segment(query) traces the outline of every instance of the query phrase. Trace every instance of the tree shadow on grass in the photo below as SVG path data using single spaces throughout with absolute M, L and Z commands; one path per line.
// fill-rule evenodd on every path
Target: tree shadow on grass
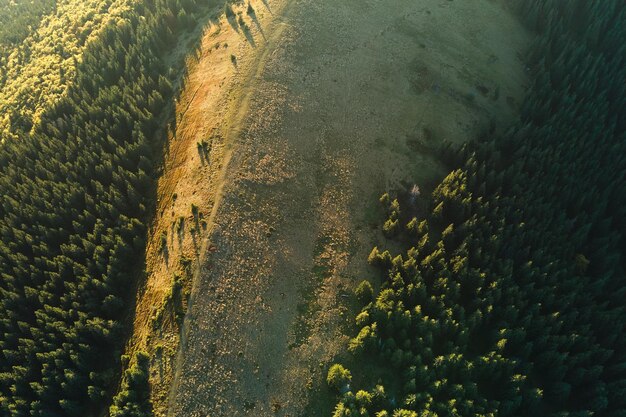
M 251 46 L 254 48 L 256 48 L 256 42 L 249 28 L 247 26 L 242 29 L 242 32 Z
M 229 24 L 235 31 L 235 32 L 240 33 L 240 28 L 235 18 L 228 17 L 227 20 Z
M 262 0 L 263 3 L 267 10 L 272 14 L 274 13 L 272 11 L 267 0 Z
M 253 21 L 264 40 L 266 40 L 266 37 L 262 27 L 255 12 L 251 12 L 253 13 L 249 13 L 249 15 L 252 21 Z

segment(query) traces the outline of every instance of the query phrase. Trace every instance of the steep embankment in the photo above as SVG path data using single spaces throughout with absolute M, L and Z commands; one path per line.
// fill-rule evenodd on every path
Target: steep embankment
M 310 404 L 309 391 L 318 389 L 328 362 L 344 350 L 350 325 L 351 296 L 346 290 L 365 274 L 363 259 L 379 237 L 371 230 L 374 197 L 387 188 L 417 183 L 427 190 L 444 172 L 428 150 L 446 139 L 459 143 L 491 128 L 500 129 L 512 121 L 524 91 L 525 73 L 519 56 L 526 48 L 529 36 L 499 2 L 479 1 L 470 3 L 433 0 L 408 3 L 404 1 L 264 1 L 253 4 L 259 24 L 243 13 L 253 31 L 232 33 L 237 18 L 212 29 L 217 38 L 240 39 L 233 60 L 222 48 L 202 53 L 190 72 L 189 82 L 180 104 L 181 114 L 163 179 L 159 217 L 149 251 L 148 294 L 160 285 L 167 289 L 172 277 L 172 256 L 193 249 L 198 272 L 194 278 L 170 400 L 169 415 L 324 415 L 329 404 Z M 202 230 L 182 233 L 182 245 L 174 240 L 179 215 L 185 224 L 194 219 Z M 202 165 L 196 142 L 211 138 L 209 164 Z M 154 255 L 166 226 L 169 259 Z M 207 62 L 217 55 L 229 60 L 222 73 Z M 216 83 L 214 95 L 204 90 L 208 79 Z M 140 305 L 153 306 L 156 299 L 145 295 Z M 228 87 L 218 93 L 219 79 Z M 194 216 L 191 202 L 199 208 Z

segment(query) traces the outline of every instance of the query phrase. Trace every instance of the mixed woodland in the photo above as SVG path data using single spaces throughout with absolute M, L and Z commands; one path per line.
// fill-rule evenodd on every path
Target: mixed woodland
M 515 2 L 522 19 L 538 37 L 527 59 L 533 81 L 518 124 L 500 137 L 482 138 L 458 149 L 446 149 L 440 154 L 452 170 L 433 192 L 427 210 L 421 209 L 410 190 L 380 197 L 387 214 L 382 231 L 406 250 L 400 253 L 374 247 L 369 258 L 370 265 L 380 270 L 380 282 L 359 284 L 356 294 L 364 306 L 355 318 L 357 330 L 348 347 L 354 358 L 330 368 L 327 381 L 340 397 L 333 416 L 420 417 L 485 416 L 616 417 L 626 416 L 626 280 L 624 268 L 626 200 L 626 7 L 622 0 L 532 0 Z

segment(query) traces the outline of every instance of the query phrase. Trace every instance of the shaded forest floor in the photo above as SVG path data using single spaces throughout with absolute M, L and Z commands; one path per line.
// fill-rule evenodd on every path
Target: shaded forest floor
M 354 310 L 350 288 L 369 274 L 365 261 L 368 253 L 383 237 L 373 228 L 378 222 L 377 196 L 387 190 L 418 185 L 426 193 L 446 172 L 431 151 L 444 140 L 461 143 L 491 129 L 501 130 L 514 120 L 525 89 L 526 77 L 521 59 L 530 37 L 499 1 L 454 2 L 437 0 L 407 1 L 261 0 L 251 2 L 256 13 L 247 15 L 245 4 L 235 7 L 248 29 L 235 16 L 210 23 L 196 56 L 189 58 L 189 77 L 179 101 L 159 189 L 158 210 L 147 250 L 147 281 L 139 295 L 131 350 L 143 349 L 153 353 L 152 378 L 157 415 L 187 416 L 268 415 L 299 416 L 327 416 L 335 400 L 328 401 L 323 381 L 329 363 L 345 350 Z

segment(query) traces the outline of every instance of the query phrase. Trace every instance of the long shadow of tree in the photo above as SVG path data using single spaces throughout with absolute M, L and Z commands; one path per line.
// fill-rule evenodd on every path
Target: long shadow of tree
M 259 32 L 265 41 L 266 37 L 265 34 L 256 14 L 256 11 L 251 7 L 249 7 L 247 13 L 257 28 Z
M 262 0 L 263 3 L 267 10 L 272 14 L 274 13 L 272 11 L 267 0 Z

